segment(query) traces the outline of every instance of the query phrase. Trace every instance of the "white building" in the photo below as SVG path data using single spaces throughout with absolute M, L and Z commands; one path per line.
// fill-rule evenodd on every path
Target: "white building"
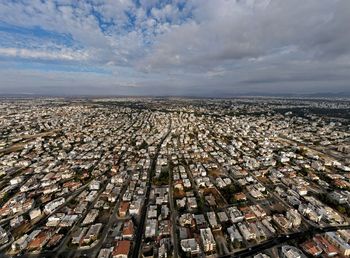
M 192 255 L 198 254 L 200 252 L 200 248 L 198 243 L 197 243 L 196 239 L 192 238 L 190 239 L 185 239 L 181 240 L 180 245 L 181 245 L 181 249 L 186 253 L 190 253 Z
M 204 250 L 206 252 L 214 251 L 215 247 L 216 247 L 216 243 L 214 239 L 213 235 L 210 228 L 206 228 L 204 229 L 200 229 L 200 234 Z
M 52 213 L 53 212 L 60 206 L 65 203 L 65 198 L 63 197 L 59 197 L 61 198 L 58 198 L 50 202 L 44 206 L 44 212 L 48 214 Z

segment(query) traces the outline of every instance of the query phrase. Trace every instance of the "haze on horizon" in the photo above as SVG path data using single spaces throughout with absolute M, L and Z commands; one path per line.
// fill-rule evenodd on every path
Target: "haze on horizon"
M 178 95 L 223 96 L 248 93 L 282 94 L 286 93 L 303 94 L 334 92 L 350 93 L 350 0 L 344 0 L 192 0 L 83 0 L 0 0 L 0 94 L 128 95 Z

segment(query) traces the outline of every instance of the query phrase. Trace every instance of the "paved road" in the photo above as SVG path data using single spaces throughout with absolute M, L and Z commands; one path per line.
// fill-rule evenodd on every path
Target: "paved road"
M 39 133 L 38 133 L 34 135 L 22 135 L 18 137 L 22 138 L 19 142 L 15 143 L 12 144 L 12 145 L 0 150 L 0 154 L 4 153 L 5 154 L 12 152 L 15 150 L 17 151 L 22 150 L 25 146 L 25 144 L 39 137 L 45 137 L 60 131 L 60 129 L 56 129 L 45 132 Z
M 332 159 L 340 160 L 344 160 L 344 157 L 336 156 L 334 154 L 327 152 L 329 151 L 325 148 L 324 150 L 317 149 L 317 146 L 302 143 L 302 142 L 294 140 L 284 135 L 279 135 L 278 138 L 283 141 L 296 144 L 317 153 L 321 156 L 325 156 Z
M 127 185 L 124 185 L 122 190 L 119 196 L 118 200 L 115 204 L 115 205 L 112 211 L 111 209 L 111 214 L 108 222 L 106 226 L 104 226 L 103 231 L 101 234 L 101 237 L 97 244 L 93 247 L 87 250 L 78 250 L 75 255 L 77 255 L 76 256 L 80 254 L 85 255 L 88 257 L 96 257 L 101 248 L 105 242 L 106 239 L 110 231 L 111 227 L 118 219 L 116 215 L 117 213 L 121 198 L 125 192 L 126 188 Z
M 152 184 L 152 175 L 153 171 L 155 171 L 157 159 L 161 148 L 161 146 L 164 141 L 169 134 L 171 130 L 171 118 L 170 120 L 167 133 L 164 136 L 161 140 L 157 147 L 157 149 L 154 157 L 151 164 L 149 171 L 148 183 L 146 192 L 146 196 L 140 213 L 140 222 L 137 228 L 136 235 L 135 233 L 134 246 L 133 251 L 132 258 L 139 258 L 142 241 L 142 238 L 144 230 L 146 217 L 147 207 L 147 205 L 149 201 L 150 192 Z
M 178 217 L 176 208 L 174 206 L 173 187 L 173 170 L 172 168 L 171 173 L 169 173 L 169 200 L 171 215 L 171 219 L 172 235 L 171 233 L 173 245 L 174 248 L 173 253 L 173 257 L 176 258 L 178 257 L 178 252 L 179 254 L 178 248 L 177 229 L 177 217 Z

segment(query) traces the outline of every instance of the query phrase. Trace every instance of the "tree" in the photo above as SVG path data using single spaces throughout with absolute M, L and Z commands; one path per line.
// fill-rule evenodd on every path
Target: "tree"
M 242 191 L 242 187 L 238 185 L 234 184 L 232 184 L 225 187 L 220 190 L 221 193 L 228 203 L 233 203 L 234 201 L 234 194 L 238 193 Z

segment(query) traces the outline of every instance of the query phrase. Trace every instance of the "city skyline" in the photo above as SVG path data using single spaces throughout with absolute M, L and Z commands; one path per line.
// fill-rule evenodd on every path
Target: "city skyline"
M 263 258 L 350 257 L 350 101 L 345 99 L 248 98 L 215 99 L 126 97 L 122 98 L 1 98 L 0 104 L 0 257 L 48 258 L 129 258 L 152 257 L 196 258 L 230 257 Z

